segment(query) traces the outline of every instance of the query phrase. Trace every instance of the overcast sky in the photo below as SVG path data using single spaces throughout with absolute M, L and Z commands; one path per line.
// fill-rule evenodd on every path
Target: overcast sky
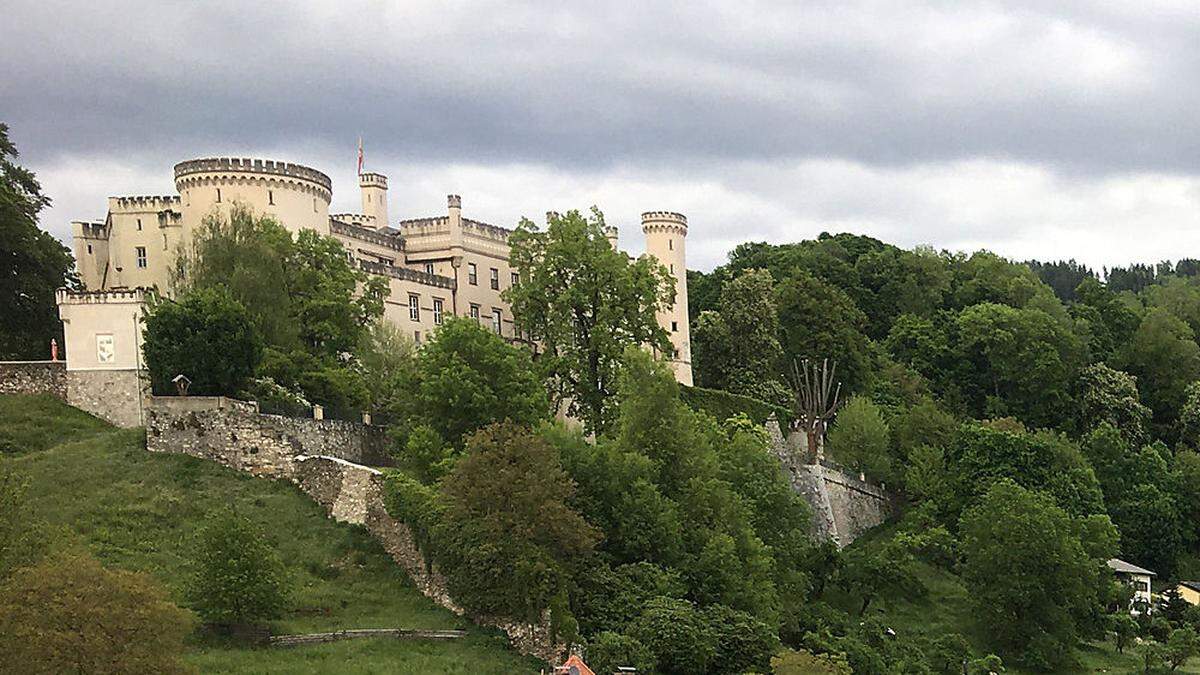
M 506 226 L 548 211 L 599 205 L 631 251 L 641 250 L 638 213 L 673 209 L 689 216 L 689 266 L 708 270 L 741 240 L 796 241 L 827 231 L 864 233 L 908 248 L 920 244 L 958 251 L 984 247 L 1014 258 L 1076 258 L 1094 266 L 1200 255 L 1200 4 L 1193 0 L 1058 2 L 796 2 L 657 3 L 378 2 L 72 2 L 7 0 L 0 29 L 0 119 L 53 202 L 42 226 L 67 238 L 71 219 L 102 219 L 107 195 L 172 193 L 172 164 L 198 156 L 259 156 L 308 164 L 334 178 L 333 211 L 359 210 L 355 171 L 357 138 L 364 138 L 367 169 L 389 175 L 392 219 L 443 214 L 446 193 L 461 193 L 466 216 Z

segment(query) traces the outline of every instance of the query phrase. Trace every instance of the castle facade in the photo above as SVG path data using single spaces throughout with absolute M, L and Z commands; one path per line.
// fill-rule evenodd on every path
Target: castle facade
M 109 197 L 104 220 L 72 222 L 74 252 L 81 281 L 89 291 L 147 288 L 169 289 L 177 251 L 190 242 L 206 216 L 215 212 L 227 216 L 234 203 L 248 206 L 254 213 L 273 215 L 288 231 L 312 230 L 339 240 L 360 270 L 389 280 L 384 317 L 419 343 L 428 338 L 449 315 L 471 317 L 509 340 L 516 338 L 511 310 L 500 294 L 519 280 L 519 271 L 509 265 L 509 229 L 463 217 L 461 197 L 449 194 L 445 215 L 389 221 L 387 177 L 377 173 L 360 174 L 361 213 L 329 214 L 334 186 L 325 173 L 302 165 L 268 160 L 237 158 L 202 158 L 174 165 L 176 195 Z M 687 220 L 681 213 L 651 210 L 641 215 L 647 253 L 668 268 L 675 280 L 675 304 L 657 317 L 670 337 L 676 353 L 668 359 L 679 382 L 692 385 L 685 251 Z M 617 244 L 617 229 L 606 232 L 614 248 Z

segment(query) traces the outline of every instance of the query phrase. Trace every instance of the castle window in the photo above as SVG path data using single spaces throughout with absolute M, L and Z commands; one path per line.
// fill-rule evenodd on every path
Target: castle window
M 519 272 L 510 272 L 510 285 L 515 287 L 519 282 Z
M 421 333 L 419 330 L 415 330 L 417 331 L 414 331 L 414 342 L 418 345 L 422 344 L 421 343 Z
M 472 285 L 478 285 L 477 274 L 477 267 L 475 263 L 468 263 L 468 282 Z
M 136 227 L 137 231 L 142 231 L 143 227 L 142 220 L 141 218 L 137 218 L 136 221 Z
M 673 241 L 672 239 L 668 239 L 668 248 L 669 250 L 673 250 Z
M 136 266 L 143 269 L 147 267 L 147 258 L 146 247 L 135 247 Z
M 268 204 L 270 205 L 274 205 L 273 194 L 273 190 L 268 190 Z
M 314 212 L 318 212 L 317 199 L 313 197 L 313 210 Z
M 671 328 L 672 332 L 678 332 L 678 322 L 676 321 L 672 321 L 671 324 Z
M 443 300 L 436 298 L 433 301 L 433 319 L 435 325 L 441 325 L 443 322 Z
M 670 273 L 673 275 L 675 272 L 673 264 L 671 264 L 669 265 Z
M 425 273 L 430 275 L 434 275 L 434 262 L 425 262 Z
M 411 293 L 408 298 L 410 320 L 419 321 L 420 319 L 419 296 Z
M 492 316 L 492 328 L 497 335 L 502 335 L 502 310 L 494 308 Z
M 490 268 L 490 285 L 493 290 L 499 290 L 499 270 L 496 268 Z
M 89 255 L 93 253 L 93 248 L 91 244 L 88 244 L 87 247 L 87 252 Z
M 476 304 L 472 303 L 470 306 L 469 314 L 471 318 L 477 321 L 480 319 L 480 306 Z
M 220 188 L 216 188 L 216 202 L 219 203 L 222 201 L 221 192 Z
M 168 241 L 166 232 L 162 234 L 163 242 L 163 250 L 167 250 L 168 246 Z

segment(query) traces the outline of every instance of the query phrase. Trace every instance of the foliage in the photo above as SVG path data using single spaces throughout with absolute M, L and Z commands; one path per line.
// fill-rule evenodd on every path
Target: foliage
M 1085 431 L 1096 429 L 1100 424 L 1107 424 L 1119 430 L 1132 444 L 1143 442 L 1150 421 L 1151 411 L 1140 402 L 1136 379 L 1127 373 L 1113 369 L 1102 363 L 1098 363 L 1081 370 L 1078 385 L 1078 396 L 1080 411 L 1080 428 Z
M 774 294 L 774 280 L 767 270 L 747 270 L 721 288 L 719 312 L 702 313 L 696 320 L 696 331 L 692 336 L 694 364 L 698 380 L 703 386 L 746 395 L 779 404 L 790 400 L 790 392 L 781 379 L 782 365 L 779 358 L 781 347 L 779 339 L 781 327 Z
M 649 602 L 641 614 L 629 627 L 629 634 L 651 650 L 657 670 L 665 674 L 707 672 L 717 655 L 715 641 L 708 623 L 692 603 L 682 600 L 659 598 Z
M 91 673 L 120 673 L 139 672 L 178 673 L 190 671 L 179 661 L 194 619 L 170 602 L 167 592 L 145 574 L 104 568 L 90 554 L 65 552 L 49 556 L 37 565 L 17 570 L 0 589 L 0 651 L 8 665 L 19 664 L 21 672 L 34 673 L 86 672 Z
M 8 136 L 8 126 L 0 122 L 0 262 L 0 313 L 5 319 L 0 325 L 0 360 L 45 359 L 49 357 L 49 343 L 52 338 L 63 346 L 63 329 L 58 313 L 55 292 L 61 287 L 76 288 L 79 282 L 74 273 L 74 260 L 69 250 L 48 233 L 38 228 L 38 215 L 51 201 L 41 193 L 41 187 L 34 174 L 16 163 L 18 152 Z
M 1190 383 L 1185 390 L 1185 400 L 1179 416 L 1180 436 L 1180 441 L 1194 449 L 1200 448 L 1200 381 Z
M 889 480 L 893 471 L 889 449 L 890 430 L 879 407 L 866 397 L 854 396 L 840 409 L 828 435 L 828 449 L 835 460 L 856 471 L 860 471 L 877 480 Z
M 444 324 L 418 352 L 415 367 L 402 370 L 408 375 L 397 380 L 399 391 L 390 395 L 396 402 L 391 411 L 399 418 L 400 427 L 423 424 L 434 430 L 446 444 L 460 448 L 465 436 L 487 425 L 507 420 L 524 425 L 532 425 L 549 418 L 549 407 L 546 392 L 533 367 L 527 349 L 507 344 L 502 338 L 467 318 L 448 318 Z
M 1200 348 L 1194 340 L 1194 333 L 1188 325 L 1162 308 L 1155 308 L 1147 314 L 1130 340 L 1121 350 L 1118 359 L 1119 366 L 1136 376 L 1142 398 L 1153 412 L 1153 419 L 1156 435 L 1172 438 L 1172 431 L 1185 402 L 1187 385 L 1200 378 Z
M 566 560 L 590 552 L 600 534 L 568 505 L 576 485 L 562 468 L 553 446 L 540 436 L 511 422 L 488 426 L 468 438 L 465 455 L 441 484 L 446 510 L 438 526 L 437 558 L 455 599 L 469 609 L 489 614 L 534 619 L 563 588 Z
M 844 656 L 839 654 L 815 654 L 805 649 L 793 650 L 788 649 L 771 658 L 771 672 L 775 675 L 852 675 L 852 671 Z
M 1112 632 L 1114 636 L 1114 643 L 1119 653 L 1123 653 L 1126 646 L 1136 637 L 1138 630 L 1137 622 L 1127 612 L 1124 607 L 1120 607 L 1118 612 L 1109 616 L 1109 628 Z
M 289 581 L 286 569 L 279 555 L 264 539 L 263 535 L 249 519 L 232 511 L 226 511 L 213 514 L 200 534 L 194 558 L 194 572 L 187 594 L 192 608 L 208 623 L 227 626 L 251 625 L 278 618 L 288 603 Z
M 793 276 L 779 283 L 776 289 L 779 312 L 783 335 L 782 341 L 785 353 L 796 359 L 806 358 L 816 361 L 827 358 L 837 362 L 840 374 L 849 391 L 866 385 L 870 377 L 871 356 L 867 339 L 863 332 L 867 323 L 867 318 L 850 297 L 841 289 L 804 272 L 798 272 Z
M 262 359 L 263 343 L 246 309 L 222 289 L 209 289 L 190 292 L 177 302 L 166 300 L 156 305 L 146 316 L 143 351 L 154 391 L 161 395 L 175 393 L 174 377 L 181 374 L 192 380 L 188 393 L 194 395 L 234 395 L 246 386 Z
M 648 672 L 653 668 L 654 657 L 646 646 L 636 639 L 623 634 L 610 631 L 604 631 L 594 636 L 587 646 L 586 655 L 589 666 L 595 673 L 617 673 L 619 667 L 632 667 L 638 672 Z
M 715 655 L 708 667 L 710 672 L 724 673 L 764 672 L 770 665 L 770 659 L 779 648 L 779 638 L 772 627 L 748 613 L 717 604 L 706 607 L 700 612 L 714 639 Z
M 551 216 L 545 232 L 525 218 L 510 237 L 510 264 L 521 271 L 521 283 L 505 290 L 503 296 L 511 305 L 516 326 L 540 346 L 537 360 L 550 383 L 555 408 L 569 400 L 569 412 L 594 432 L 608 431 L 616 416 L 612 405 L 622 354 L 628 345 L 648 345 L 665 354 L 673 351 L 667 333 L 657 324 L 656 311 L 668 309 L 675 302 L 673 279 L 666 269 L 648 255 L 633 261 L 612 247 L 605 236 L 603 215 L 593 207 L 590 217 L 575 211 Z
M 971 585 L 981 625 L 987 625 L 993 643 L 1001 653 L 1040 670 L 1060 666 L 1070 657 L 1080 622 L 1097 603 L 1103 562 L 1112 552 L 1087 552 L 1069 515 L 1047 498 L 1005 479 L 994 484 L 977 504 L 965 513 L 961 524 L 964 579 Z
M 743 414 L 750 418 L 755 424 L 764 424 L 773 414 L 779 423 L 781 429 L 786 430 L 790 423 L 792 413 L 786 408 L 753 398 L 723 391 L 695 386 L 679 385 L 679 398 L 694 410 L 705 413 L 717 420 L 725 420 Z

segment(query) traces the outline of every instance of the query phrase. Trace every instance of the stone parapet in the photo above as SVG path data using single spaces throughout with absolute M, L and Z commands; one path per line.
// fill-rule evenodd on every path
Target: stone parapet
M 66 363 L 62 361 L 0 361 L 0 394 L 24 394 L 28 395 L 47 394 L 66 400 L 67 392 Z
M 322 172 L 302 165 L 278 161 L 247 158 L 225 158 L 203 158 L 184 161 L 174 165 L 174 175 L 176 180 L 193 174 L 210 173 L 244 173 L 276 175 L 305 180 L 320 186 L 327 193 L 332 193 L 332 185 L 330 177 Z
M 337 219 L 340 216 L 331 216 L 330 225 L 331 233 L 370 243 L 397 251 L 404 251 L 404 241 L 402 237 L 384 234 L 368 228 L 359 226 Z M 341 214 L 345 216 L 354 214 Z
M 358 261 L 360 269 L 369 273 L 410 281 L 429 286 L 444 288 L 452 290 L 456 288 L 456 283 L 453 278 L 432 274 L 409 268 L 363 260 Z

